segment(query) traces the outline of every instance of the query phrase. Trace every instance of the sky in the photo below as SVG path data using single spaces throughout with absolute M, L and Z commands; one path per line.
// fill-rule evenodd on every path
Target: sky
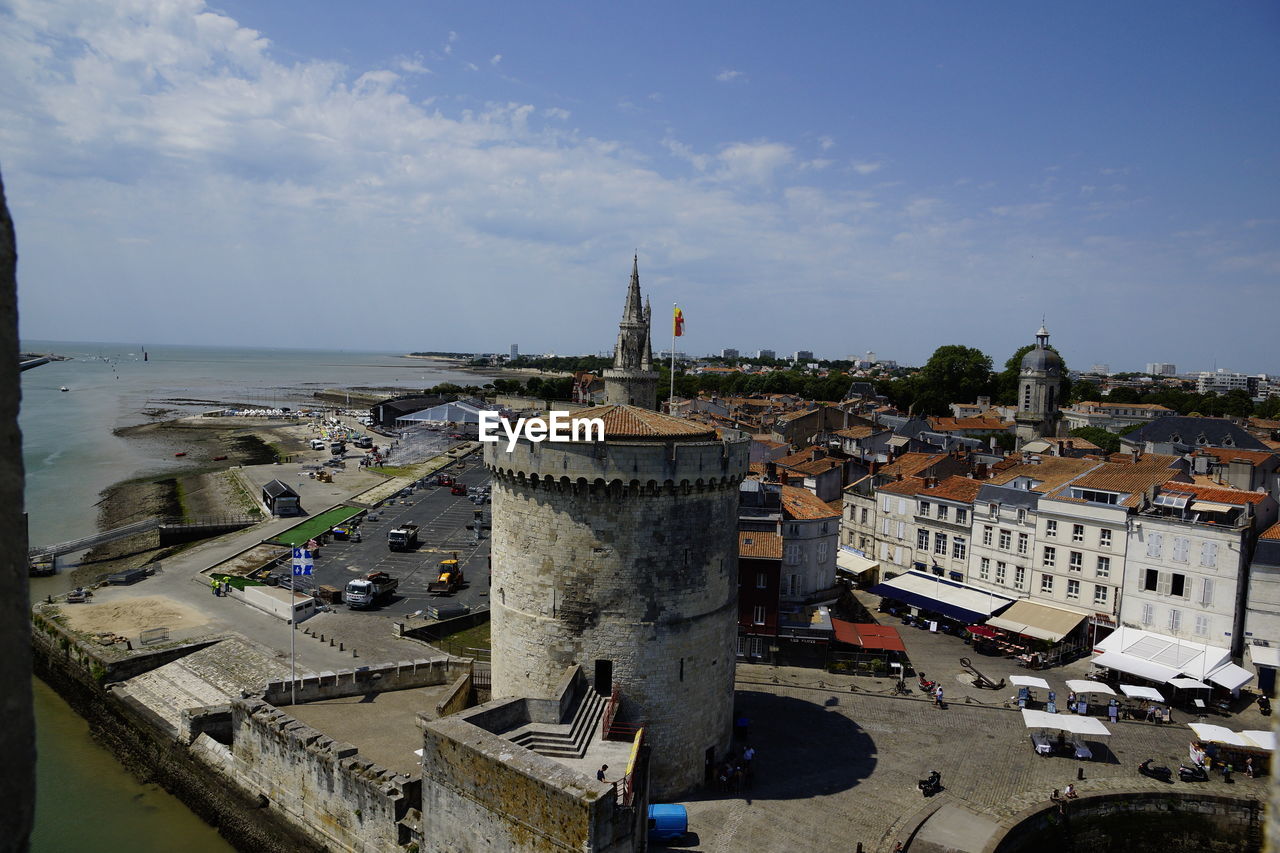
M 943 343 L 979 347 L 999 365 L 1045 322 L 1071 368 L 1139 369 L 1155 360 L 1190 369 L 1280 373 L 1276 326 L 1280 297 L 1280 6 L 1272 2 L 697 3 L 271 2 L 0 0 L 0 169 L 18 233 L 21 330 L 24 338 L 362 349 L 584 353 L 611 350 L 635 252 L 643 290 L 654 301 L 654 349 L 669 347 L 671 304 L 685 311 L 684 352 L 811 350 L 828 359 L 866 352 L 916 365 Z

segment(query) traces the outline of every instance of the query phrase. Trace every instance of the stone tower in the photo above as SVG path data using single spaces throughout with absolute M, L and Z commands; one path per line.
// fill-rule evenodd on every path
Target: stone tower
M 613 366 L 603 372 L 606 402 L 636 406 L 654 411 L 657 407 L 656 387 L 659 374 L 653 370 L 650 332 L 651 310 L 647 300 L 642 305 L 638 274 L 638 255 L 633 260 L 633 269 L 618 335 Z
M 675 796 L 703 782 L 705 761 L 723 759 L 730 744 L 737 613 L 736 522 L 739 484 L 747 471 L 749 441 L 745 436 L 721 437 L 711 427 L 636 407 L 610 404 L 572 412 L 574 418 L 602 418 L 605 428 L 604 441 L 533 442 L 523 437 L 509 453 L 501 444 L 485 445 L 485 462 L 493 477 L 491 614 L 493 698 L 550 696 L 569 666 L 579 664 L 600 694 L 617 688 L 621 701 L 618 720 L 643 725 L 652 753 L 651 782 L 655 796 Z
M 1043 324 L 1036 335 L 1036 346 L 1024 355 L 1020 368 L 1017 407 L 1015 418 L 1017 435 L 1023 440 L 1056 436 L 1059 416 L 1060 390 L 1064 363 L 1060 356 L 1048 346 L 1049 334 Z

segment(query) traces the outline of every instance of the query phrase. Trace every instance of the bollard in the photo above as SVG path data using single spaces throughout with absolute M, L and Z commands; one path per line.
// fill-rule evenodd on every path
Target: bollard
M 863 853 L 863 846 L 862 842 L 857 842 L 856 849 L 855 853 Z
M 325 636 L 322 632 L 319 636 L 320 641 L 325 641 Z
M 340 652 L 344 650 L 344 643 L 340 642 L 338 647 L 339 647 Z
M 359 657 L 358 656 L 357 651 L 354 647 L 352 653 L 353 658 Z
M 334 642 L 334 641 L 331 637 L 328 642 L 329 646 L 333 648 Z
M 1077 781 L 1083 781 L 1085 777 L 1083 764 L 1077 767 Z

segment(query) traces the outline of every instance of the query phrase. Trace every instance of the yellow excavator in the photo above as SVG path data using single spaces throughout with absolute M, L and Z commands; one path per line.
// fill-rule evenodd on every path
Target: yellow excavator
M 464 575 L 457 558 L 457 552 L 453 552 L 452 558 L 440 561 L 437 580 L 429 585 L 428 592 L 433 595 L 446 595 L 454 593 L 465 584 Z

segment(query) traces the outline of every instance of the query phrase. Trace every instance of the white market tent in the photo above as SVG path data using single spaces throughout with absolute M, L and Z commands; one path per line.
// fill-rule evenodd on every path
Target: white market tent
M 1159 691 L 1153 688 L 1144 686 L 1126 685 L 1121 684 L 1120 689 L 1126 697 L 1148 699 L 1162 703 L 1166 703 L 1165 699 Z
M 1276 737 L 1274 733 L 1270 731 L 1260 730 L 1246 730 L 1239 733 L 1244 737 L 1254 743 L 1257 747 L 1265 750 L 1274 752 L 1276 745 Z
M 1077 693 L 1098 693 L 1115 696 L 1115 691 L 1108 685 L 1093 680 L 1078 679 L 1066 681 L 1067 688 Z
M 1212 689 L 1211 686 L 1195 679 L 1184 677 L 1177 677 L 1168 682 L 1171 686 L 1181 689 Z
M 1171 683 L 1176 678 L 1185 677 L 1203 682 L 1210 681 L 1229 690 L 1236 690 L 1252 679 L 1252 674 L 1231 662 L 1229 649 L 1204 644 L 1129 627 L 1122 626 L 1095 645 L 1094 665 L 1123 672 L 1158 683 Z
M 1009 679 L 1012 684 L 1019 686 L 1032 687 L 1044 689 L 1050 689 L 1049 683 L 1043 679 L 1029 676 L 1013 675 Z
M 1029 729 L 1045 729 L 1066 731 L 1076 735 L 1108 736 L 1111 734 L 1099 720 L 1092 717 L 1067 714 L 1052 714 L 1047 712 L 1023 709 L 1022 713 L 1025 726 Z
M 1253 747 L 1257 746 L 1254 742 L 1224 727 L 1210 724 L 1194 723 L 1189 725 L 1199 740 L 1226 744 L 1234 746 Z

